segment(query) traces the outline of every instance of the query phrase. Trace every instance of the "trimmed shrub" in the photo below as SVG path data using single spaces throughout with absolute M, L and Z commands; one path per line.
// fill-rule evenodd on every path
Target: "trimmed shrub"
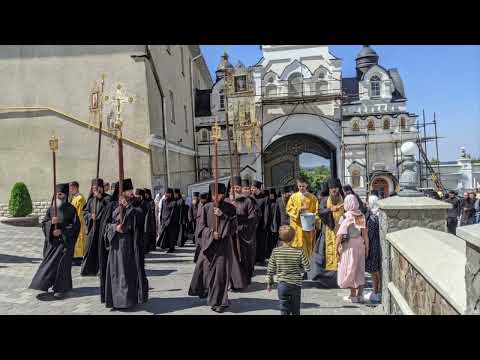
M 14 217 L 25 217 L 29 215 L 33 212 L 32 201 L 28 190 L 25 184 L 21 182 L 17 182 L 13 187 L 10 198 L 9 203 L 9 214 Z

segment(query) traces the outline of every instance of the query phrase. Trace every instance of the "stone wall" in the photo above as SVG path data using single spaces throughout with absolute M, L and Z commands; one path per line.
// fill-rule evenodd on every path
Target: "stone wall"
M 32 214 L 29 216 L 39 216 L 39 220 L 41 221 L 47 210 L 50 205 L 50 201 L 34 201 L 36 202 L 32 202 L 32 206 L 33 210 Z M 8 212 L 8 203 L 0 203 L 0 217 L 10 217 L 10 216 Z
M 414 314 L 419 315 L 457 315 L 459 314 L 452 305 L 449 304 L 432 285 L 428 283 L 424 277 L 415 269 L 413 265 L 406 260 L 396 249 L 391 248 L 391 272 L 390 276 L 391 280 L 407 303 Z M 391 297 L 390 302 L 391 314 L 402 314 L 401 310 L 393 297 Z

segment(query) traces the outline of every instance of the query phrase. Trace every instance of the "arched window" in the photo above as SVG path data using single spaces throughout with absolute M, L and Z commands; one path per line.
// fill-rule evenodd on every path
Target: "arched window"
M 351 174 L 352 178 L 352 179 L 351 183 L 353 188 L 357 188 L 360 187 L 360 171 L 358 170 L 353 170 Z
M 277 94 L 277 87 L 274 85 L 268 85 L 266 88 L 266 96 L 269 97 L 275 97 Z
M 383 129 L 385 130 L 389 130 L 390 128 L 390 121 L 387 119 L 385 119 L 383 123 Z
M 370 79 L 371 97 L 380 97 L 380 90 L 381 80 L 378 76 L 374 76 Z
M 356 121 L 355 121 L 352 126 L 352 130 L 355 132 L 359 132 L 360 131 L 360 127 L 358 122 Z
M 400 122 L 400 127 L 403 131 L 404 130 L 406 129 L 406 119 L 403 117 L 401 117 Z
M 225 109 L 225 98 L 224 91 L 223 89 L 219 91 L 219 99 L 220 109 Z
M 369 120 L 368 122 L 368 126 L 367 127 L 368 131 L 374 131 L 375 129 L 375 124 L 373 120 Z
M 289 77 L 288 82 L 288 88 L 289 96 L 301 96 L 303 92 L 302 90 L 303 84 L 303 78 L 302 74 L 298 73 L 294 73 Z
M 328 83 L 325 81 L 317 81 L 315 84 L 316 89 L 316 93 L 319 94 L 326 94 L 328 91 Z

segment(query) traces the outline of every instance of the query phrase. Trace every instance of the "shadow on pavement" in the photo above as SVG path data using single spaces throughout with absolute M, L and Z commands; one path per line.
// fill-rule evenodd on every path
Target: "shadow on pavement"
M 70 299 L 71 298 L 78 298 L 97 295 L 100 296 L 100 287 L 82 287 L 78 288 L 74 288 L 67 294 L 66 298 Z
M 264 310 L 279 310 L 279 301 L 271 299 L 247 298 L 243 298 L 241 299 L 235 299 L 231 300 L 231 305 L 226 311 L 234 314 L 238 314 Z M 302 302 L 301 309 L 320 308 L 319 304 L 312 303 L 308 303 Z
M 148 260 L 150 259 L 145 259 L 145 264 L 159 264 L 161 263 L 166 264 L 185 263 L 192 263 L 193 265 L 193 259 L 184 259 L 172 260 L 160 259 L 156 259 Z
M 256 282 L 252 282 L 247 288 L 236 292 L 237 293 L 250 293 L 260 291 L 266 291 L 267 287 L 267 284 L 265 283 Z
M 12 255 L 0 254 L 0 263 L 35 263 L 40 262 L 43 260 L 40 258 L 34 258 L 18 256 Z
M 149 299 L 148 303 L 139 305 L 133 310 L 138 311 L 146 311 L 157 315 L 161 314 L 165 314 L 188 309 L 204 306 L 206 305 L 205 301 L 200 300 L 195 297 L 176 297 L 174 298 L 155 298 Z
M 150 276 L 166 276 L 173 273 L 177 271 L 178 270 L 167 270 L 149 269 L 145 269 L 147 277 Z

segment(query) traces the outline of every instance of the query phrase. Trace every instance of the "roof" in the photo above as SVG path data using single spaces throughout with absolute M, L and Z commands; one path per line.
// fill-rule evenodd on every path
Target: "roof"
M 403 82 L 397 69 L 393 68 L 388 70 L 388 73 L 393 82 L 394 88 L 395 88 L 395 92 L 393 94 L 393 98 L 396 99 L 406 99 Z
M 377 57 L 378 59 L 378 55 L 371 47 L 370 49 L 369 45 L 363 45 L 363 47 L 362 49 L 357 56 L 357 60 L 358 59 L 365 57 Z

